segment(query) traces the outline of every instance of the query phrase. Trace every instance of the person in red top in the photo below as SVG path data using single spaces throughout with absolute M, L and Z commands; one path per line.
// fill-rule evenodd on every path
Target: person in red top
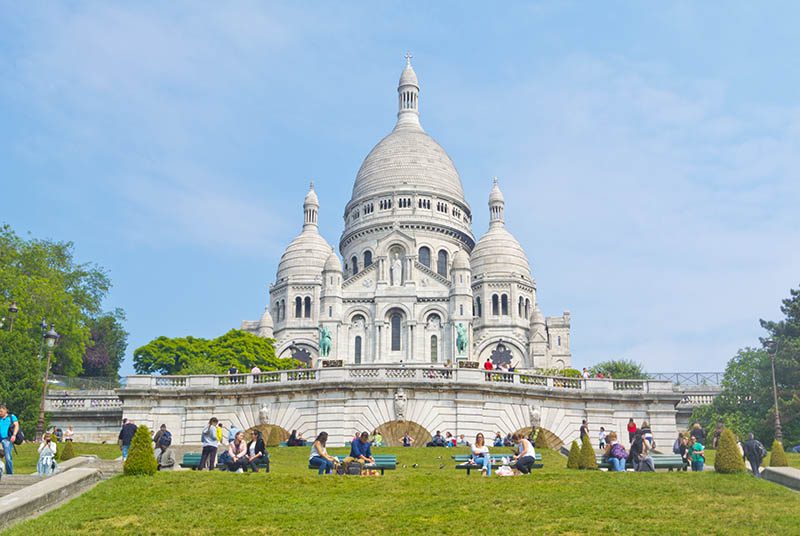
M 484 368 L 487 370 L 493 370 L 493 365 L 489 358 L 488 357 L 484 364 Z
M 629 442 L 632 443 L 637 429 L 636 425 L 633 418 L 630 418 L 628 423 L 627 428 L 629 435 Z

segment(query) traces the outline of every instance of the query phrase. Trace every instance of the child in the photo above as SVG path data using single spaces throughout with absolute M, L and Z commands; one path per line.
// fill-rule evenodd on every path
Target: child
M 606 443 L 607 434 L 605 431 L 604 427 L 600 426 L 599 439 L 599 447 L 601 450 L 605 449 Z

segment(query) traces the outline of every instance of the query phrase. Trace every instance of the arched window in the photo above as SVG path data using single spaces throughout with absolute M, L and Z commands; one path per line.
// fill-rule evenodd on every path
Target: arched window
M 305 301 L 305 307 L 304 314 L 305 318 L 310 318 L 311 316 L 311 298 L 306 296 Z
M 440 250 L 438 253 L 437 271 L 440 276 L 447 278 L 447 272 L 448 252 L 445 250 Z
M 431 253 L 429 247 L 424 246 L 419 249 L 419 262 L 426 267 L 430 268 L 431 264 Z
M 355 339 L 354 356 L 354 360 L 355 364 L 361 364 L 361 352 L 362 340 L 361 336 L 356 336 Z
M 431 362 L 435 364 L 438 360 L 438 338 L 436 335 L 432 335 L 430 341 L 430 348 Z
M 525 318 L 529 318 L 530 300 L 528 299 L 526 299 L 525 304 Z
M 463 316 L 464 312 L 463 308 L 463 304 L 460 304 L 459 307 L 459 314 Z
M 364 254 L 364 269 L 372 264 L 372 252 L 370 251 L 365 251 Z
M 499 300 L 498 295 L 494 294 L 492 297 L 492 314 L 496 316 L 497 315 L 499 314 Z
M 295 302 L 295 317 L 297 318 L 301 318 L 302 316 L 302 298 L 300 297 L 296 297 Z
M 285 300 L 281 300 L 279 315 L 281 321 L 285 320 L 286 311 L 286 307 Z
M 508 315 L 509 313 L 508 302 L 509 302 L 507 294 L 503 294 L 501 298 L 501 305 L 502 315 Z
M 524 300 L 523 297 L 520 296 L 519 300 L 518 309 L 518 315 L 519 317 L 523 317 Z
M 480 297 L 475 298 L 475 306 L 474 315 L 478 317 L 482 317 L 481 302 Z
M 561 336 L 558 336 L 558 345 L 560 348 L 561 344 Z
M 351 257 L 352 275 L 356 275 L 358 272 L 358 260 L 356 256 Z
M 401 321 L 402 319 L 400 314 L 396 313 L 391 316 L 391 351 L 401 351 Z

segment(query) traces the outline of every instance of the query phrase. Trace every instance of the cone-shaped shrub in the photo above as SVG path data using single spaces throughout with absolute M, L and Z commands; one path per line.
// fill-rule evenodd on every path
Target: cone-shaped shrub
M 124 474 L 129 475 L 151 475 L 155 473 L 157 469 L 157 462 L 155 457 L 149 430 L 146 426 L 140 424 L 133 438 L 129 449 L 128 456 L 123 465 Z
M 588 435 L 584 435 L 582 439 L 582 443 L 580 451 L 579 464 L 580 469 L 597 470 L 596 456 Z
M 769 462 L 769 467 L 783 467 L 788 466 L 788 460 L 784 450 L 782 444 L 774 439 L 772 447 Z
M 724 429 L 717 444 L 717 449 L 714 467 L 715 471 L 719 473 L 738 473 L 745 472 L 746 468 L 735 438 L 732 432 L 728 429 Z
M 568 458 L 567 463 L 567 468 L 575 469 L 579 468 L 580 446 L 579 448 L 577 441 L 573 441 L 570 449 Z
M 539 427 L 535 440 L 535 449 L 545 449 L 549 448 L 549 445 L 543 429 Z
M 281 441 L 279 430 L 277 426 L 273 426 L 270 431 L 269 435 L 265 443 L 266 447 L 278 447 Z
M 73 441 L 65 441 L 63 445 L 59 451 L 59 457 L 60 461 L 65 461 L 76 457 L 76 455 L 73 444 Z

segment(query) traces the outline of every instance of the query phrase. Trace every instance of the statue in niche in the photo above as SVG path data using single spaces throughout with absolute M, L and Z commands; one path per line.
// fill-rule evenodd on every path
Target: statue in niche
M 391 272 L 391 282 L 392 286 L 402 286 L 402 262 L 398 253 L 395 253 L 392 259 L 390 270 Z
M 329 330 L 321 324 L 318 328 L 320 335 L 319 343 L 320 349 L 320 353 L 322 357 L 328 357 L 330 352 L 331 346 L 332 336 Z
M 541 422 L 541 415 L 539 409 L 532 405 L 528 407 L 529 411 L 529 416 L 531 428 L 535 430 L 540 426 Z
M 397 421 L 402 422 L 405 420 L 405 412 L 407 399 L 405 394 L 402 388 L 398 389 L 394 397 L 394 407 Z
M 269 424 L 269 414 L 270 412 L 268 404 L 263 404 L 259 410 L 258 415 L 258 420 L 260 425 L 265 425 Z
M 465 356 L 467 351 L 468 338 L 467 329 L 463 324 L 464 323 L 460 323 L 456 326 L 457 336 L 457 341 L 456 339 L 458 355 Z

